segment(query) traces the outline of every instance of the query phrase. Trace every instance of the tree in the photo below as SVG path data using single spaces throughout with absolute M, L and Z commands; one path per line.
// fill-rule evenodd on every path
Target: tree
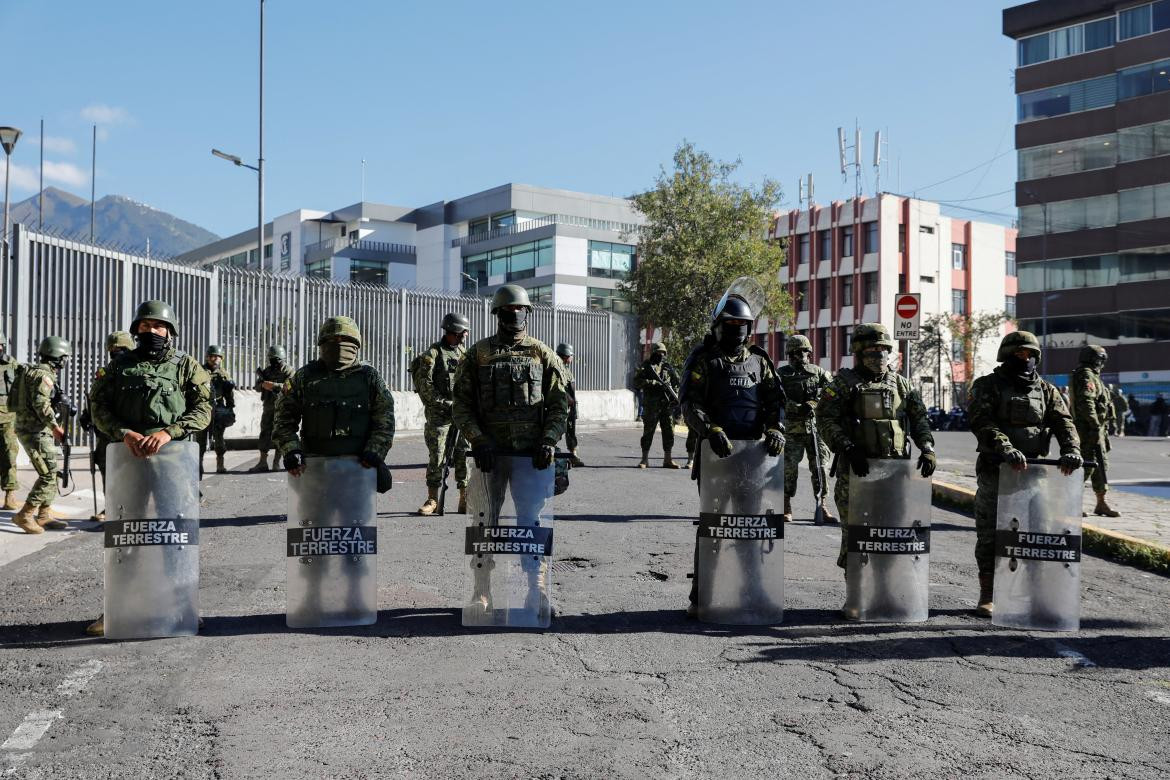
M 674 170 L 661 169 L 653 189 L 633 197 L 633 205 L 646 219 L 638 234 L 638 262 L 632 276 L 619 286 L 644 323 L 663 329 L 671 358 L 681 360 L 708 331 L 712 309 L 731 282 L 739 276 L 752 276 L 763 286 L 767 300 L 762 314 L 782 329 L 790 327 L 793 318 L 791 302 L 778 277 L 785 260 L 783 247 L 766 237 L 781 194 L 779 184 L 767 178 L 757 187 L 745 187 L 730 180 L 740 163 L 716 161 L 684 140 L 673 156 Z
M 920 329 L 920 339 L 913 344 L 911 351 L 911 368 L 913 376 L 920 377 L 927 376 L 935 386 L 935 392 L 931 402 L 936 406 L 942 403 L 942 381 L 951 381 L 951 365 L 950 323 L 952 315 L 944 313 L 936 313 L 926 318 Z
M 990 337 L 999 335 L 1005 323 L 1012 321 L 1012 318 L 1002 311 L 983 311 L 970 314 L 958 314 L 950 315 L 948 321 L 951 339 L 961 345 L 962 361 L 967 368 L 966 384 L 968 388 L 980 371 L 980 367 L 976 365 L 978 352 L 983 343 Z

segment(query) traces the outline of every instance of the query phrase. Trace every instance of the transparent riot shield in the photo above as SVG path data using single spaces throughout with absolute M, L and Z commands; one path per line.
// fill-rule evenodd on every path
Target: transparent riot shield
M 462 625 L 467 626 L 546 628 L 551 624 L 552 604 L 551 560 L 553 539 L 553 504 L 555 469 L 551 466 L 542 470 L 534 469 L 530 456 L 496 456 L 492 470 L 486 474 L 469 463 L 468 513 L 470 524 L 466 531 L 465 544 L 471 580 L 471 596 L 462 613 Z
M 308 457 L 305 470 L 299 477 L 288 476 L 290 494 L 286 530 L 286 623 L 291 628 L 313 628 L 374 624 L 377 619 L 377 530 L 375 517 L 376 469 L 363 468 L 355 456 Z
M 107 450 L 106 520 L 104 524 L 104 611 L 105 637 L 112 639 L 133 639 L 193 635 L 197 632 L 199 573 L 199 449 L 195 441 L 172 441 L 150 458 L 137 458 L 121 443 L 111 443 Z
M 932 497 L 931 480 L 921 476 L 912 460 L 870 460 L 870 470 L 866 478 L 850 473 L 849 510 L 845 531 L 846 551 L 846 616 L 856 620 L 878 622 L 922 622 L 928 618 L 929 560 Z
M 700 515 L 696 543 L 696 610 L 699 621 L 719 624 L 758 625 L 779 624 L 783 619 L 784 589 L 783 569 L 784 547 L 784 526 L 781 512 L 784 485 L 782 457 L 769 456 L 762 442 L 735 440 L 731 456 L 722 459 L 712 453 L 706 441 L 700 443 Z
M 1083 493 L 1083 475 L 1080 471 L 1064 476 L 1056 465 L 1031 464 L 1019 473 L 1005 464 L 1000 467 L 992 624 L 1005 627 L 1039 630 L 1075 631 L 1079 629 L 1080 603 L 1081 514 Z

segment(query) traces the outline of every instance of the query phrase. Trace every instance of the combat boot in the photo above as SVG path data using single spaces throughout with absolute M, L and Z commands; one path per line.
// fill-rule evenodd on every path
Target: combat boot
M 86 627 L 85 633 L 91 636 L 101 637 L 104 636 L 104 614 L 102 614 L 93 622 Z
M 457 513 L 466 514 L 467 510 L 467 488 L 459 488 L 459 497 L 457 509 Z
M 20 506 L 16 499 L 14 490 L 5 490 L 5 497 L 3 505 L 3 509 L 8 510 L 18 510 Z
M 648 450 L 642 450 L 642 457 L 640 462 L 637 468 L 644 469 L 648 468 L 649 464 L 648 460 L 649 452 Z
M 693 454 L 689 453 L 687 459 L 683 467 L 688 470 L 693 469 L 694 460 L 693 458 Z
M 45 531 L 37 522 L 35 518 L 37 507 L 27 502 L 23 506 L 12 518 L 13 523 L 20 528 L 26 533 L 31 534 L 40 534 Z
M 428 486 L 428 497 L 418 511 L 420 515 L 427 516 L 433 515 L 438 510 L 438 488 Z
M 584 467 L 585 465 L 583 461 L 578 457 L 576 450 L 570 450 L 570 462 L 573 467 Z
M 225 457 L 223 453 L 216 453 L 216 474 L 222 474 L 227 473 L 225 462 Z
M 838 524 L 838 518 L 831 513 L 827 505 L 822 504 L 822 515 L 825 524 Z
M 788 523 L 792 521 L 791 497 L 785 494 L 782 516 L 782 522 Z
M 68 528 L 68 524 L 62 520 L 53 511 L 50 505 L 42 505 L 37 512 L 36 521 L 40 527 L 55 530 L 63 530 Z
M 664 453 L 663 468 L 670 469 L 680 469 L 680 465 L 673 461 L 670 450 L 666 450 Z
M 1100 492 L 1096 494 L 1097 500 L 1094 510 L 1094 514 L 1098 516 L 1109 517 L 1119 517 L 1120 513 L 1108 506 L 1105 499 L 1105 492 Z
M 267 451 L 261 451 L 259 462 L 247 471 L 250 473 L 261 473 L 270 471 L 268 463 L 268 455 Z
M 990 573 L 979 575 L 979 579 L 980 591 L 977 605 L 973 613 L 978 617 L 991 618 L 993 613 L 993 583 L 994 575 Z

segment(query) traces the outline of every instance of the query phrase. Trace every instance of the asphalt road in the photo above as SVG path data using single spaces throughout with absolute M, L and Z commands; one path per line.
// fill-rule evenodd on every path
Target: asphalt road
M 207 479 L 201 545 L 203 630 L 198 637 L 121 643 L 86 638 L 82 629 L 101 609 L 101 543 L 98 533 L 77 533 L 0 567 L 0 741 L 0 776 L 40 778 L 451 777 L 932 777 L 1166 777 L 1170 772 L 1170 695 L 1170 580 L 1091 558 L 1084 562 L 1083 630 L 1061 635 L 999 630 L 969 615 L 975 591 L 972 520 L 935 509 L 930 622 L 917 625 L 857 625 L 839 619 L 844 583 L 834 564 L 838 531 L 799 520 L 787 529 L 785 625 L 751 630 L 707 626 L 684 619 L 696 513 L 695 488 L 682 471 L 636 470 L 636 432 L 611 430 L 584 435 L 582 453 L 593 467 L 574 471 L 571 490 L 559 500 L 555 580 L 559 613 L 548 633 L 463 630 L 456 612 L 467 592 L 461 515 L 426 520 L 411 514 L 424 497 L 421 439 L 401 440 L 391 454 L 397 485 L 379 500 L 380 621 L 373 627 L 293 632 L 284 626 L 284 475 L 229 475 Z M 798 518 L 811 515 L 807 482 L 797 497 Z

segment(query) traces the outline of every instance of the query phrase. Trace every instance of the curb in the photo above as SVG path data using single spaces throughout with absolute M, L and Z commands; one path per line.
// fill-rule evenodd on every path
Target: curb
M 1083 548 L 1087 552 L 1157 574 L 1170 575 L 1170 547 L 1083 522 L 1082 526 Z M 933 504 L 969 514 L 973 513 L 975 492 L 967 488 L 936 481 L 932 486 Z

